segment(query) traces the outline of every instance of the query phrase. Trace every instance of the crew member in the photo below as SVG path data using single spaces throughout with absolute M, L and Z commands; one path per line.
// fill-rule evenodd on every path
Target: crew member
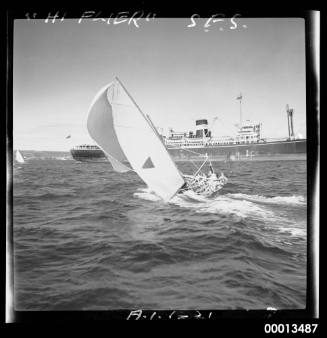
M 209 178 L 213 175 L 215 175 L 213 168 L 211 163 L 210 162 L 210 166 L 209 169 L 210 167 L 208 174 L 208 178 Z
M 217 179 L 220 181 L 224 184 L 227 183 L 228 180 L 225 176 L 223 172 L 221 172 L 221 174 L 219 178 Z

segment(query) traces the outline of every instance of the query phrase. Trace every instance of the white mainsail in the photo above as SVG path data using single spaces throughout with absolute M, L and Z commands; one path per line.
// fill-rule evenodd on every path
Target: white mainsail
M 24 158 L 18 149 L 17 151 L 16 149 L 16 161 L 20 163 L 24 163 L 25 162 Z
M 133 169 L 149 187 L 152 190 L 159 196 L 165 200 L 172 198 L 185 183 L 183 178 L 170 156 L 160 138 L 147 118 L 133 100 L 117 77 L 115 80 L 101 90 L 92 103 L 89 113 L 87 125 L 89 133 L 91 136 L 106 153 L 114 169 L 118 171 L 126 171 L 130 169 L 121 162 L 127 159 Z
M 118 141 L 113 122 L 112 108 L 107 99 L 107 95 L 108 85 L 107 87 L 102 88 L 96 96 L 91 104 L 89 111 L 87 123 L 87 127 L 90 135 L 103 150 L 115 170 L 119 172 L 124 172 L 132 170 L 121 162 L 128 161 L 122 150 Z

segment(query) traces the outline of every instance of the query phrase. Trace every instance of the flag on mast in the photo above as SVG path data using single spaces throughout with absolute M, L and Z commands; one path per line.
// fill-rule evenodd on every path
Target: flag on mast
M 242 98 L 242 94 L 240 92 L 240 95 L 235 99 L 237 100 L 241 100 Z

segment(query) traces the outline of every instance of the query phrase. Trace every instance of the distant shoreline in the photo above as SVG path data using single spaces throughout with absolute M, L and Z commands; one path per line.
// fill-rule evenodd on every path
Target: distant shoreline
M 19 148 L 16 149 L 13 149 L 13 151 L 20 150 L 18 151 L 25 152 L 43 152 L 60 153 L 67 153 L 67 154 L 71 152 L 68 150 L 32 150 L 30 149 L 26 150 Z
M 302 153 L 300 154 L 284 154 L 258 155 L 253 157 L 242 155 L 239 159 L 231 160 L 226 160 L 226 156 L 209 157 L 209 161 L 214 162 L 223 162 L 227 163 L 240 162 L 263 161 L 307 161 L 307 153 Z M 34 153 L 37 154 L 46 154 L 48 155 L 53 154 L 57 154 L 63 156 L 67 156 L 71 157 L 71 153 L 68 151 L 58 151 L 36 150 L 20 150 L 22 154 L 26 156 L 26 155 Z M 181 162 L 204 162 L 204 156 L 196 156 L 188 158 L 173 158 L 174 162 L 178 163 Z M 93 163 L 100 162 L 91 158 L 84 162 Z M 106 162 L 110 163 L 108 160 L 104 159 L 101 163 Z M 71 160 L 75 160 L 72 157 Z

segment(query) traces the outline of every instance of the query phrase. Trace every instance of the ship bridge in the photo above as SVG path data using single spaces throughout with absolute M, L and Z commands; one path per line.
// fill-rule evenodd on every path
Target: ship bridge
M 235 138 L 236 143 L 241 143 L 239 144 L 246 143 L 256 143 L 260 141 L 261 137 L 261 123 L 254 123 L 249 120 L 246 120 L 245 124 L 240 128 Z

